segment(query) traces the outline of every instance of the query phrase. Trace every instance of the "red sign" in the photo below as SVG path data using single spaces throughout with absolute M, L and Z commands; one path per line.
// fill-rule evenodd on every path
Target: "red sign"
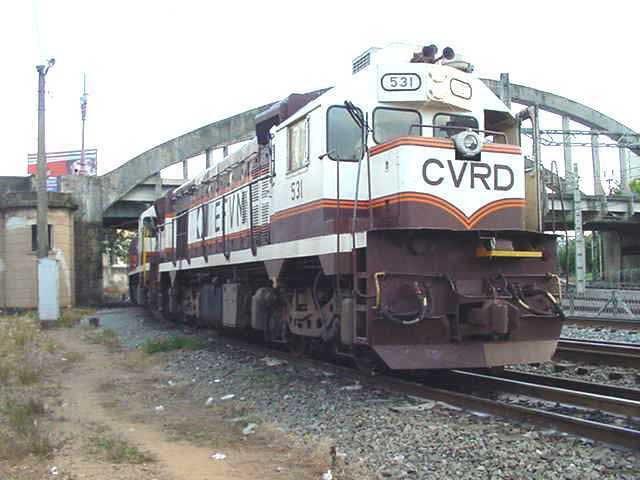
M 47 177 L 56 177 L 68 175 L 95 176 L 97 173 L 97 149 L 89 149 L 85 150 L 84 163 L 82 159 L 81 151 L 50 152 L 46 154 L 47 162 Z M 37 154 L 28 154 L 28 174 L 37 175 Z

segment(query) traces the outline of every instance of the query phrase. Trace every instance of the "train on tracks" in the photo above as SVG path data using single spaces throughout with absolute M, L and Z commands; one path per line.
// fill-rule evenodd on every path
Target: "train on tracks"
M 537 231 L 535 177 L 527 171 L 519 140 L 520 122 L 500 99 L 472 73 L 474 67 L 446 47 L 439 56 L 437 46 L 416 47 L 395 44 L 383 49 L 370 49 L 353 61 L 352 75 L 328 90 L 291 95 L 255 117 L 255 138 L 156 202 L 140 216 L 137 236 L 131 248 L 129 277 L 132 299 L 169 318 L 205 327 L 253 333 L 269 344 L 285 344 L 297 352 L 321 351 L 339 357 L 348 357 L 364 367 L 403 370 L 487 367 L 550 360 L 561 330 L 555 237 Z

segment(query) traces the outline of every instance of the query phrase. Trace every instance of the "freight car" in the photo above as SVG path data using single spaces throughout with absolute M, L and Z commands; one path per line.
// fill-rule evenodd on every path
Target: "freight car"
M 393 45 L 383 49 L 370 49 L 353 62 L 352 75 L 331 89 L 305 94 L 293 94 L 256 116 L 255 138 L 158 201 L 142 214 L 131 255 L 129 275 L 132 299 L 168 317 L 212 328 L 255 333 L 269 343 L 282 343 L 299 352 L 318 351 L 349 358 L 364 366 L 406 370 L 495 366 L 550 360 L 561 329 L 562 315 L 557 303 L 559 280 L 553 273 L 556 263 L 555 237 L 537 231 L 535 180 L 527 170 L 519 143 L 519 123 L 504 103 L 472 73 L 473 67 L 447 47 L 439 57 L 434 45 L 421 48 Z

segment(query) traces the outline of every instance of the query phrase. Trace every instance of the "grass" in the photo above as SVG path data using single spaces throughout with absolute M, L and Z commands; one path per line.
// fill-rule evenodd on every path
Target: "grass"
M 116 349 L 120 344 L 117 335 L 113 330 L 109 329 L 99 329 L 94 332 L 85 335 L 85 339 L 91 343 L 104 345 L 111 349 Z
M 69 351 L 64 353 L 64 358 L 69 362 L 74 363 L 82 361 L 84 359 L 84 355 L 82 353 L 73 351 Z
M 31 385 L 37 382 L 41 376 L 41 359 L 38 354 L 43 350 L 42 345 L 46 342 L 40 334 L 39 325 L 31 313 L 23 315 L 0 316 L 0 385 L 8 385 L 14 381 L 21 385 Z
M 173 336 L 162 339 L 147 339 L 142 346 L 142 350 L 149 355 L 162 352 L 167 352 L 175 350 L 197 350 L 205 348 L 207 343 L 205 340 L 196 337 L 176 336 Z
M 124 357 L 122 358 L 121 363 L 126 369 L 131 370 L 141 370 L 146 368 L 157 363 L 157 357 L 153 357 L 140 350 L 134 350 L 126 353 Z
M 44 404 L 38 398 L 43 395 L 45 390 L 41 383 L 43 368 L 47 361 L 46 354 L 56 350 L 48 339 L 41 334 L 39 324 L 33 312 L 24 314 L 0 316 L 0 459 L 12 461 L 16 461 L 28 456 L 48 457 L 54 449 L 49 435 L 44 429 L 41 419 L 46 414 Z
M 98 454 L 111 463 L 124 464 L 137 464 L 146 463 L 154 461 L 153 457 L 140 451 L 137 447 L 130 445 L 124 438 L 105 432 L 99 434 L 90 438 L 90 449 L 91 453 Z
M 33 454 L 38 457 L 48 457 L 54 448 L 47 433 L 43 432 L 37 418 L 45 415 L 45 408 L 42 402 L 33 398 L 19 399 L 10 397 L 0 409 L 2 420 L 8 424 L 8 428 L 1 428 L 0 433 L 0 459 L 11 460 L 17 460 Z
M 28 364 L 16 365 L 14 370 L 15 376 L 19 384 L 25 386 L 32 385 L 38 383 L 41 377 L 41 368 Z
M 62 310 L 60 317 L 56 322 L 55 326 L 62 328 L 69 328 L 74 326 L 78 324 L 82 318 L 89 315 L 93 315 L 95 313 L 95 309 L 83 308 L 71 308 Z
M 27 432 L 35 423 L 36 417 L 45 414 L 45 409 L 44 405 L 41 401 L 32 398 L 22 401 L 16 401 L 14 398 L 7 401 L 2 409 L 2 413 L 6 416 L 10 427 L 16 432 L 21 433 Z

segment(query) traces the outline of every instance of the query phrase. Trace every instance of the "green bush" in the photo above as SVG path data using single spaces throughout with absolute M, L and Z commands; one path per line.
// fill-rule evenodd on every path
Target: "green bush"
M 142 347 L 143 351 L 148 354 L 153 354 L 161 352 L 166 352 L 176 350 L 197 350 L 205 348 L 206 345 L 206 341 L 202 339 L 194 337 L 178 336 L 172 336 L 162 339 L 158 339 L 154 340 L 150 339 L 146 340 Z

